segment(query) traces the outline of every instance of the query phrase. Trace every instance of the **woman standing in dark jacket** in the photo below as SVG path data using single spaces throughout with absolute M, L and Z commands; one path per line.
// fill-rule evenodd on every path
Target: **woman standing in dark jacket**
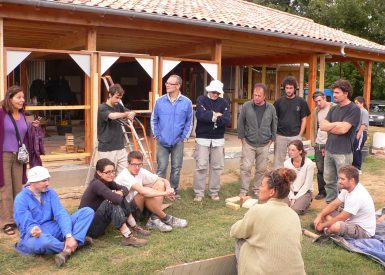
M 19 149 L 19 145 L 14 124 L 13 125 L 12 118 L 13 118 L 16 124 L 21 140 L 25 142 L 28 134 L 28 125 L 24 113 L 25 102 L 23 90 L 17 86 L 11 86 L 8 90 L 1 104 L 0 113 L 0 198 L 0 229 L 3 229 L 4 233 L 8 235 L 13 235 L 15 226 L 13 215 L 13 205 L 15 196 L 22 190 L 22 184 L 26 182 L 26 164 L 18 163 L 16 153 Z M 33 121 L 32 125 L 37 127 L 40 123 L 37 121 Z

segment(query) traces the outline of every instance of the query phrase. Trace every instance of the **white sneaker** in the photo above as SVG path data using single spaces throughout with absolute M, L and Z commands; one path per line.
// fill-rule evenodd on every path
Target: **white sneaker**
M 170 215 L 170 217 L 168 221 L 164 221 L 164 223 L 174 228 L 183 228 L 187 226 L 188 225 L 187 220 L 175 217 L 174 217 Z
M 154 219 L 149 218 L 149 219 L 146 225 L 147 228 L 153 230 L 158 230 L 162 232 L 168 232 L 172 231 L 172 227 L 171 226 L 164 223 L 158 218 Z

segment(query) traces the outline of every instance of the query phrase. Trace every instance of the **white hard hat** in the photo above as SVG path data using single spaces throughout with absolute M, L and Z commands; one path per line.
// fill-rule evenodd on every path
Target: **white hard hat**
M 38 182 L 49 178 L 51 177 L 48 171 L 49 170 L 44 167 L 40 166 L 35 166 L 29 170 L 27 175 L 28 181 L 28 183 Z

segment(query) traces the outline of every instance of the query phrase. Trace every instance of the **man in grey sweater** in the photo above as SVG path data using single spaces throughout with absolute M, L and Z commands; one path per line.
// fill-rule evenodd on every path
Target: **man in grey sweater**
M 269 148 L 271 143 L 276 140 L 277 122 L 277 118 L 274 106 L 265 100 L 265 95 L 267 91 L 267 87 L 263 83 L 258 83 L 254 85 L 253 94 L 253 99 L 243 105 L 238 121 L 238 136 L 242 142 L 242 153 L 240 169 L 241 181 L 240 193 L 239 197 L 246 196 L 249 190 L 249 186 L 251 181 L 251 169 L 255 161 L 255 172 L 253 188 L 253 192 L 258 198 L 259 192 L 259 187 L 267 168 Z

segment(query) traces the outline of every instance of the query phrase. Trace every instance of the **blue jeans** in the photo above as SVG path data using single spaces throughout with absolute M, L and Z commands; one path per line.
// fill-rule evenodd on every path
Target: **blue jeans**
M 168 147 L 164 147 L 157 141 L 157 151 L 156 155 L 157 163 L 157 175 L 163 178 L 166 178 L 166 174 L 168 166 L 169 158 L 170 153 L 171 155 L 171 161 L 170 184 L 174 189 L 176 193 L 179 185 L 180 176 L 180 172 L 182 167 L 183 159 L 183 155 L 184 145 L 183 141 L 181 141 L 169 148 Z
M 326 196 L 326 202 L 329 203 L 333 201 L 338 195 L 338 187 L 337 183 L 338 179 L 338 172 L 340 168 L 346 165 L 351 165 L 353 160 L 353 153 L 345 154 L 333 154 L 327 151 L 326 151 L 325 155 L 324 164 L 324 178 L 326 185 L 325 184 Z

